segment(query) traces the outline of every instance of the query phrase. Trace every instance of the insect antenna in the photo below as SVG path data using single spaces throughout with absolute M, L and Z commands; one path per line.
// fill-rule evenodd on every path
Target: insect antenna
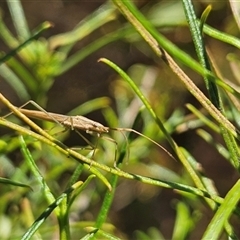
M 136 130 L 129 128 L 111 128 L 113 127 L 109 128 L 109 129 L 122 132 L 128 132 L 132 133 L 131 132 L 136 134 L 146 139 L 162 149 L 163 151 L 173 159 L 176 161 L 177 161 L 175 157 L 165 148 L 161 145 L 149 137 L 141 133 Z M 125 137 L 126 139 L 126 135 L 124 135 Z

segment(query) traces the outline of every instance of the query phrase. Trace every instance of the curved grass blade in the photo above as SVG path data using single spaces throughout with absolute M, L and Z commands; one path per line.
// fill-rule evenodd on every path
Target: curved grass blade
M 121 38 L 123 38 L 127 36 L 129 36 L 129 34 L 133 32 L 133 29 L 131 29 L 128 27 L 120 29 L 117 30 L 117 31 L 107 34 L 100 38 L 87 45 L 82 49 L 74 53 L 66 59 L 66 60 L 62 65 L 57 74 L 60 75 L 64 73 L 77 64 L 92 53 L 96 52 L 97 50 L 110 43 L 116 41 Z
M 79 23 L 72 31 L 54 36 L 49 39 L 49 45 L 51 49 L 54 49 L 58 47 L 63 47 L 59 50 L 67 53 L 76 42 L 82 39 L 89 34 L 99 27 L 110 21 L 114 20 L 115 19 L 117 15 L 116 10 L 112 4 L 108 2 L 106 4 L 102 5 L 99 9 L 88 16 Z
M 25 159 L 25 160 L 29 166 L 29 167 L 39 184 L 43 190 L 45 194 L 47 200 L 49 204 L 54 201 L 55 201 L 55 198 L 47 184 L 45 180 L 35 162 L 30 152 L 27 147 L 26 143 L 24 140 L 23 136 L 19 136 L 19 139 L 21 147 L 21 151 Z M 58 215 L 59 213 L 59 209 L 57 213 Z
M 240 186 L 240 181 L 239 179 L 236 183 L 227 194 L 223 202 L 215 214 L 207 228 L 202 239 L 205 240 L 210 239 L 214 240 L 215 239 L 219 239 L 220 235 L 223 230 L 223 227 L 225 223 L 226 223 L 240 199 L 240 190 L 239 192 Z M 229 239 L 237 239 L 235 235 L 230 230 L 229 235 Z
M 7 0 L 8 7 L 10 11 L 11 17 L 13 21 L 14 26 L 18 36 L 21 39 L 25 39 L 29 38 L 30 34 L 30 32 L 28 26 L 27 21 L 25 17 L 23 8 L 20 0 L 13 1 L 9 0 Z
M 28 44 L 34 40 L 35 39 L 39 37 L 42 33 L 44 31 L 52 27 L 52 24 L 49 22 L 44 22 L 44 23 L 40 25 L 37 29 L 33 31 L 33 35 L 22 43 L 17 47 L 4 56 L 5 57 L 0 58 L 0 64 L 6 61 L 10 58 L 16 55 L 17 51 L 18 52 Z
M 30 98 L 30 96 L 25 86 L 21 80 L 12 69 L 8 67 L 5 63 L 1 63 L 3 64 L 0 64 L 0 74 L 6 81 L 14 90 L 15 92 L 21 100 L 25 101 Z
M 240 30 L 240 18 L 239 14 L 240 10 L 240 5 L 239 1 L 231 0 L 229 0 L 229 3 L 233 13 L 233 15 L 237 24 L 237 25 Z
M 97 228 L 91 227 L 86 227 L 85 229 L 90 232 L 84 237 L 80 239 L 82 240 L 86 240 L 101 239 L 116 240 L 120 240 L 122 238 L 119 238 L 111 234 L 110 234 L 107 232 Z
M 95 227 L 98 229 L 101 229 L 102 226 L 106 220 L 107 216 L 108 213 L 111 206 L 111 204 L 113 200 L 114 195 L 118 180 L 118 176 L 117 175 L 113 175 L 110 181 L 111 182 L 112 190 L 111 192 L 106 192 L 104 198 L 100 211 L 99 211 L 97 219 L 95 223 Z
M 73 109 L 69 112 L 68 113 L 69 116 L 81 115 L 85 115 L 96 110 L 108 107 L 110 103 L 111 100 L 107 97 L 99 97 L 101 98 L 96 98 L 88 101 Z
M 80 184 L 81 186 L 82 182 L 78 182 L 80 183 L 77 183 L 70 188 L 68 189 L 62 194 L 51 204 L 48 207 L 36 220 L 26 233 L 25 233 L 21 239 L 22 240 L 30 240 L 33 235 L 45 221 L 48 216 L 52 213 L 52 211 L 58 207 L 64 199 L 66 199 L 68 195 L 72 193 L 78 186 Z
M 211 71 L 211 69 L 206 50 L 201 30 L 201 25 L 198 24 L 197 18 L 192 4 L 190 0 L 183 0 L 182 2 L 183 4 L 185 13 L 189 26 L 192 37 L 195 47 L 196 52 L 199 60 L 202 67 L 210 71 Z M 202 77 L 204 77 L 206 87 L 208 91 L 210 98 L 210 99 L 215 106 L 219 109 L 220 109 L 220 100 L 218 90 L 215 83 L 214 84 L 215 78 L 211 77 L 213 76 L 206 75 Z M 203 19 L 201 22 L 202 26 L 204 24 Z M 203 18 L 206 18 L 205 14 Z
M 9 179 L 0 177 L 0 182 L 1 184 L 5 184 L 21 187 L 28 188 L 32 190 L 32 189 L 29 185 L 14 181 L 13 181 Z
M 211 36 L 213 38 L 220 40 L 222 42 L 224 42 L 236 47 L 239 49 L 240 49 L 240 40 L 238 38 L 228 34 L 220 31 L 206 24 L 204 24 L 203 28 L 203 32 L 209 36 Z

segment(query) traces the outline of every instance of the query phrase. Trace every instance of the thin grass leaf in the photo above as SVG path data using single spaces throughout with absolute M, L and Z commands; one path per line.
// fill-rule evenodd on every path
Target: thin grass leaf
M 223 230 L 224 225 L 231 215 L 234 209 L 239 201 L 240 197 L 240 190 L 239 192 L 240 186 L 240 181 L 239 179 L 236 183 L 227 194 L 223 202 L 215 214 L 207 228 L 202 238 L 204 240 L 210 239 L 214 240 L 215 239 L 219 239 L 220 235 Z M 229 234 L 228 238 L 236 239 L 236 235 L 231 231 L 227 233 Z
M 23 236 L 21 239 L 22 240 L 30 240 L 33 235 L 40 227 L 45 221 L 52 212 L 57 208 L 58 208 L 62 201 L 67 198 L 67 195 L 71 193 L 74 189 L 75 188 L 71 188 L 69 189 L 58 197 L 53 203 L 49 205 L 47 209 L 40 215 L 28 230 Z
M 112 101 L 107 97 L 99 97 L 101 98 L 96 98 L 88 101 L 73 109 L 69 112 L 68 113 L 69 116 L 81 115 L 85 115 L 91 112 L 108 107 L 110 105 L 110 101 Z
M 171 239 L 182 240 L 188 239 L 187 238 L 188 234 L 189 234 L 194 226 L 194 220 L 193 216 L 191 216 L 189 208 L 182 202 L 178 202 L 176 205 L 176 210 L 177 214 L 174 226 L 172 237 Z
M 83 238 L 81 238 L 81 240 L 90 239 L 104 239 L 115 240 L 119 240 L 122 238 L 119 238 L 101 229 L 99 229 L 91 227 L 86 227 L 86 230 L 92 232 L 90 233 Z
M 134 239 L 143 240 L 153 240 L 151 239 L 165 240 L 166 238 L 165 239 L 162 233 L 161 233 L 159 229 L 152 227 L 150 227 L 147 231 L 147 233 L 143 232 L 138 230 L 134 231 L 134 235 L 137 237 Z
M 231 0 L 229 0 L 229 3 L 232 10 L 232 12 L 238 27 L 239 30 L 240 28 L 240 18 L 239 14 L 240 10 L 240 5 L 239 1 Z
M 143 103 L 146 108 L 149 112 L 152 117 L 156 122 L 159 127 L 164 134 L 173 149 L 175 149 L 175 144 L 173 140 L 169 134 L 166 130 L 163 124 L 159 118 L 157 116 L 152 108 L 150 104 L 138 87 L 128 75 L 121 69 L 115 64 L 109 60 L 105 58 L 101 58 L 100 60 L 99 58 L 99 62 L 103 62 L 105 63 L 115 70 L 130 86 Z
M 66 190 L 65 193 L 67 192 L 68 193 L 66 198 L 63 199 L 59 205 L 60 213 L 62 213 L 58 216 L 59 228 L 59 238 L 62 239 L 71 239 L 70 229 L 69 218 L 69 213 L 71 205 L 74 200 L 74 197 L 71 196 L 74 191 L 80 192 L 82 190 L 83 182 L 81 181 L 77 181 L 79 182 L 74 183 L 71 187 Z M 91 179 L 92 177 L 93 176 L 88 177 Z M 69 199 L 72 199 L 72 201 L 69 201 Z M 88 180 L 87 185 L 89 182 Z M 72 190 L 73 188 L 73 192 Z
M 54 36 L 49 39 L 49 45 L 51 49 L 54 49 L 61 46 L 64 48 L 60 48 L 60 51 L 67 53 L 76 42 L 87 36 L 96 29 L 108 22 L 111 21 L 116 18 L 116 11 L 112 4 L 106 3 L 107 4 L 103 5 L 96 11 L 90 15 L 89 15 L 78 24 L 72 31 Z M 70 47 L 68 46 L 67 45 L 71 45 Z M 68 48 L 63 47 L 65 46 Z
M 93 181 L 91 180 L 97 176 L 92 174 L 83 182 L 82 181 L 80 185 L 79 183 L 81 182 L 79 180 L 78 182 L 73 184 L 74 188 L 75 188 L 73 192 L 71 194 L 68 199 L 67 205 L 68 213 L 70 210 L 70 208 L 72 205 L 77 196 L 89 185 L 90 181 Z
M 11 17 L 12 18 L 15 29 L 20 40 L 25 40 L 29 38 L 30 36 L 30 31 L 28 27 L 27 21 L 25 17 L 23 9 L 21 3 L 21 1 L 17 0 L 13 1 L 9 0 L 7 0 L 8 7 L 10 11 Z
M 22 101 L 27 101 L 30 97 L 30 96 L 26 88 L 26 87 L 15 73 L 15 72 L 10 69 L 7 65 L 2 63 L 1 65 L 0 63 L 0 74 L 6 81 L 14 90 L 18 96 Z
M 209 62 L 206 51 L 205 46 L 203 39 L 201 30 L 201 26 L 199 26 L 191 0 L 184 0 L 182 1 L 184 8 L 184 9 L 189 26 L 192 37 L 195 47 L 196 52 L 199 60 L 202 67 L 210 71 L 211 71 L 210 63 Z M 220 107 L 220 102 L 218 90 L 215 83 L 214 84 L 215 78 L 211 77 L 213 76 L 205 75 L 207 76 L 203 76 L 205 81 L 205 84 L 212 102 L 219 110 Z M 205 21 L 207 16 L 203 16 L 202 18 L 201 25 L 203 25 Z
M 181 8 L 183 3 L 179 2 L 175 2 L 172 6 L 167 6 L 173 4 L 169 2 L 161 2 L 156 6 L 155 4 L 153 7 L 147 14 L 147 18 L 154 26 L 159 28 L 166 27 L 173 27 L 171 28 L 182 26 L 186 26 L 184 10 L 183 12 Z M 199 23 L 200 27 L 205 34 L 213 38 L 221 41 L 236 47 L 240 50 L 240 40 L 236 37 L 227 33 L 221 31 L 205 23 L 205 20 L 201 21 L 197 19 L 198 23 Z M 240 18 L 237 10 L 240 6 L 239 1 L 229 0 L 230 5 L 237 23 L 240 30 Z M 206 9 L 207 13 L 206 15 L 208 15 L 211 8 L 210 4 Z M 179 12 L 176 17 L 176 11 Z M 158 16 L 161 15 L 161 18 Z
M 38 29 L 33 30 L 33 34 L 27 39 L 17 47 L 0 59 L 0 64 L 6 61 L 10 58 L 16 55 L 16 53 L 20 51 L 22 49 L 28 44 L 30 43 L 35 39 L 39 37 L 42 33 L 44 31 L 53 26 L 52 25 L 50 22 L 44 22 L 38 27 L 36 28 Z
M 112 188 L 112 192 L 108 191 L 105 193 L 104 200 L 103 200 L 101 208 L 99 212 L 95 223 L 95 227 L 98 229 L 101 229 L 103 224 L 104 224 L 107 218 L 108 214 L 109 211 L 114 197 L 114 195 L 118 180 L 118 176 L 117 175 L 113 175 L 110 181 Z
M 206 24 L 204 24 L 203 28 L 203 32 L 209 36 L 216 39 L 221 40 L 219 41 L 224 42 L 236 47 L 239 49 L 240 49 L 240 40 L 238 38 L 226 33 L 220 31 Z
M 13 181 L 9 179 L 0 177 L 0 182 L 1 184 L 5 184 L 21 187 L 28 188 L 32 190 L 32 189 L 29 185 L 14 181 Z
M 20 43 L 19 40 L 14 37 L 14 36 L 9 30 L 5 24 L 3 20 L 3 17 L 1 11 L 0 14 L 0 36 L 3 41 L 6 45 L 12 49 L 17 47 Z
M 53 194 L 52 193 L 40 171 L 35 163 L 34 159 L 33 159 L 31 154 L 28 149 L 25 141 L 24 140 L 23 136 L 19 136 L 19 142 L 20 140 L 22 154 L 24 155 L 25 160 L 29 166 L 29 167 L 39 184 L 43 190 L 45 195 L 48 202 L 49 203 L 51 203 L 55 201 L 56 200 Z M 56 213 L 59 214 L 59 208 Z
M 229 151 L 221 144 L 216 142 L 216 141 L 212 136 L 212 135 L 208 133 L 208 132 L 201 129 L 198 129 L 197 132 L 197 134 L 203 138 L 206 142 L 210 144 L 216 149 L 217 149 L 218 153 L 222 155 L 225 159 L 229 159 L 230 157 Z
M 33 76 L 25 66 L 16 59 L 17 58 L 11 57 L 6 63 L 9 67 L 16 75 L 18 80 L 22 84 L 25 89 L 29 94 L 30 95 L 39 91 L 39 85 L 36 83 L 38 82 L 36 78 L 33 77 Z M 17 85 L 18 87 L 19 82 L 18 81 L 16 87 L 14 83 L 14 81 L 10 78 L 5 78 L 5 80 L 8 84 L 12 86 L 12 87 L 19 96 L 18 89 Z M 19 98 L 24 102 L 28 100 L 29 100 L 30 97 L 29 95 L 27 99 Z
M 220 133 L 220 131 L 219 126 L 218 126 L 211 120 L 203 114 L 196 108 L 192 105 L 190 104 L 186 104 L 186 107 L 196 116 L 207 126 L 214 131 L 218 133 Z
M 201 16 L 199 27 L 200 33 L 203 33 L 203 28 L 210 13 L 212 9 L 212 6 L 210 5 L 208 5 L 205 9 Z M 194 17 L 197 23 L 198 23 L 198 21 L 193 9 L 192 7 L 193 13 L 195 16 L 196 17 Z
M 123 28 L 108 34 L 107 34 L 100 38 L 87 45 L 82 49 L 74 53 L 70 56 L 63 62 L 62 66 L 59 70 L 58 75 L 60 75 L 64 73 L 80 62 L 88 56 L 104 46 L 110 43 L 118 40 L 127 36 L 129 36 L 129 34 L 133 32 L 133 29 L 123 27 Z

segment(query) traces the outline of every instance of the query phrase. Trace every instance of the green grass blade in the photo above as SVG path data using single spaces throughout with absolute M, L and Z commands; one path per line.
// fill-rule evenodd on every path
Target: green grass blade
M 128 28 L 121 28 L 123 29 L 118 29 L 117 31 L 107 34 L 100 38 L 94 41 L 80 50 L 69 56 L 63 64 L 58 73 L 60 75 L 64 73 L 84 59 L 91 54 L 97 51 L 97 50 L 110 43 L 116 41 L 121 38 L 128 36 L 129 33 L 132 32 L 132 29 Z
M 185 13 L 189 26 L 192 37 L 195 47 L 196 52 L 199 60 L 203 68 L 207 69 L 211 71 L 210 63 L 209 62 L 206 51 L 205 46 L 202 35 L 202 31 L 201 30 L 198 22 L 195 13 L 191 0 L 183 0 L 182 2 L 184 7 Z M 209 94 L 211 100 L 215 106 L 219 109 L 220 107 L 220 103 L 219 94 L 215 82 L 214 84 L 215 78 L 211 77 L 213 76 L 206 75 L 205 77 L 204 75 L 205 84 Z M 201 22 L 202 26 L 205 23 Z M 204 15 L 205 19 L 207 18 Z
M 115 70 L 130 86 L 143 103 L 145 107 L 146 107 L 150 114 L 156 122 L 161 130 L 163 132 L 173 149 L 175 148 L 175 144 L 173 140 L 169 134 L 168 133 L 160 119 L 157 116 L 151 106 L 147 99 L 145 97 L 137 86 L 129 76 L 121 69 L 115 64 L 109 60 L 104 58 L 99 59 L 100 62 L 104 62 L 105 63 Z
M 88 101 L 73 109 L 69 112 L 68 111 L 68 115 L 72 116 L 77 115 L 85 115 L 91 112 L 108 107 L 110 104 L 110 99 L 107 97 L 99 97 L 101 98 L 96 98 Z
M 80 239 L 82 240 L 86 240 L 91 239 L 91 240 L 95 239 L 99 239 L 114 240 L 119 240 L 122 238 L 119 238 L 111 234 L 110 234 L 107 232 L 100 229 L 95 228 L 91 227 L 88 227 L 87 230 L 91 232 L 84 237 Z
M 2 184 L 6 184 L 15 186 L 27 188 L 31 189 L 31 187 L 29 185 L 14 181 L 13 181 L 9 179 L 0 177 L 0 183 Z
M 17 58 L 13 57 L 7 61 L 7 64 L 11 69 L 17 77 L 18 81 L 20 81 L 20 85 L 24 85 L 25 90 L 32 96 L 32 93 L 35 93 L 39 91 L 39 85 L 35 83 L 39 82 L 35 79 L 26 67 L 17 60 Z M 17 94 L 20 95 L 18 92 L 18 88 L 19 82 L 16 83 L 16 86 L 14 83 L 12 79 L 13 78 L 8 77 L 10 78 L 5 78 L 6 82 L 8 82 L 14 89 Z M 30 99 L 30 95 L 28 98 L 24 99 L 26 101 Z
M 203 32 L 209 36 L 216 39 L 221 40 L 219 41 L 224 42 L 236 47 L 239 49 L 240 49 L 240 40 L 237 38 L 233 36 L 226 33 L 224 33 L 206 24 L 204 24 L 203 28 Z
M 29 38 L 30 36 L 30 32 L 28 26 L 21 3 L 21 1 L 17 0 L 13 1 L 9 0 L 7 0 L 8 5 L 11 15 L 16 31 L 20 40 L 25 40 Z
M 178 240 L 183 240 L 187 239 L 188 234 L 192 231 L 191 230 L 194 226 L 194 219 L 192 215 L 191 217 L 190 211 L 186 205 L 182 202 L 177 202 L 176 207 L 177 214 L 174 226 L 172 237 L 171 239 Z
M 79 194 L 87 187 L 92 179 L 96 177 L 97 176 L 92 174 L 90 175 L 89 175 L 87 179 L 83 182 L 79 181 L 74 183 L 72 186 L 74 186 L 74 190 L 68 199 L 67 204 L 67 212 L 71 211 L 70 210 L 70 208 L 74 202 L 74 201 Z
M 216 148 L 220 155 L 222 155 L 225 159 L 229 159 L 230 155 L 229 156 L 229 151 L 221 144 L 217 142 L 216 141 L 212 136 L 212 135 L 207 132 L 207 131 L 200 129 L 198 129 L 197 132 L 197 134 L 203 138 L 206 142 L 210 144 L 215 148 Z
M 206 230 L 202 239 L 205 240 L 210 239 L 214 240 L 215 239 L 219 239 L 220 235 L 223 230 L 223 227 L 226 222 L 229 218 L 240 199 L 240 193 L 239 188 L 240 190 L 240 181 L 239 179 L 236 183 L 227 194 L 223 202 L 212 219 Z M 231 238 L 236 239 L 236 238 L 232 232 L 232 236 L 228 236 Z
M 49 44 L 51 49 L 54 49 L 58 47 L 64 47 L 59 50 L 67 53 L 70 49 L 68 45 L 72 45 L 71 46 L 88 35 L 95 30 L 106 23 L 115 19 L 116 17 L 116 11 L 113 5 L 108 3 L 107 3 L 100 8 L 96 11 L 80 22 L 72 31 L 54 36 L 49 39 Z M 67 47 L 68 48 L 64 49 L 66 45 Z
M 41 189 L 43 189 L 45 195 L 48 202 L 51 203 L 55 201 L 55 198 L 47 184 L 45 180 L 35 162 L 31 154 L 28 149 L 25 141 L 24 140 L 23 136 L 20 136 L 19 139 L 21 147 L 21 150 L 26 162 L 29 166 L 29 167 L 36 179 L 38 183 L 41 187 Z
M 44 31 L 52 27 L 52 24 L 49 22 L 44 22 L 44 23 L 40 25 L 37 29 L 34 30 L 32 36 L 25 40 L 17 47 L 0 59 L 0 64 L 6 61 L 10 58 L 14 56 L 22 49 L 27 45 L 33 41 L 35 39 L 39 37 L 42 33 Z
M 7 46 L 11 48 L 12 50 L 12 48 L 16 48 L 20 43 L 19 42 L 9 30 L 5 24 L 2 17 L 2 15 L 0 12 L 0 36 L 3 41 L 6 45 Z
M 107 218 L 107 215 L 111 206 L 114 196 L 114 195 L 118 180 L 118 176 L 117 175 L 113 175 L 110 181 L 111 183 L 112 189 L 111 191 L 107 191 L 105 194 L 101 209 L 100 210 L 98 214 L 98 215 L 97 219 L 95 223 L 95 227 L 98 229 L 101 229 L 102 225 L 103 225 Z
M 6 81 L 14 90 L 18 96 L 22 101 L 27 101 L 30 97 L 30 96 L 25 86 L 15 73 L 15 72 L 10 69 L 6 64 L 1 64 L 0 67 L 0 74 Z
M 229 0 L 229 2 L 233 15 L 234 18 L 237 24 L 238 28 L 239 30 L 240 28 L 240 18 L 239 14 L 240 10 L 240 5 L 239 1 L 231 0 Z
M 206 116 L 200 111 L 191 104 L 186 104 L 186 107 L 198 118 L 207 126 L 211 129 L 217 133 L 220 133 L 219 125 L 218 127 L 214 122 L 211 122 L 213 121 Z
M 23 236 L 21 239 L 22 240 L 30 240 L 33 235 L 40 227 L 45 221 L 48 216 L 57 208 L 58 208 L 60 203 L 67 197 L 67 194 L 65 193 L 63 193 L 50 205 L 48 207 L 36 220 L 28 230 Z M 73 192 L 73 189 L 72 190 Z

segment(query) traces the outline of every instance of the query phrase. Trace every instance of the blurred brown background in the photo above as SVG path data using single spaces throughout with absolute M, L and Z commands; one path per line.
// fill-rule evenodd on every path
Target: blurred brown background
M 165 67 L 160 60 L 154 61 L 147 56 L 138 48 L 126 42 L 121 41 L 117 41 L 101 49 L 90 56 L 66 73 L 60 77 L 56 78 L 55 82 L 48 94 L 47 110 L 54 112 L 64 113 L 70 110 L 74 107 L 91 99 L 102 96 L 108 96 L 112 97 L 109 87 L 111 82 L 114 78 L 115 74 L 111 69 L 96 61 L 101 57 L 108 58 L 126 70 L 135 63 L 141 63 L 158 67 L 160 72 Z M 174 199 L 182 199 L 179 195 L 168 189 L 163 189 L 158 195 L 151 199 L 143 201 L 136 199 L 128 206 L 119 210 L 113 208 L 112 218 L 114 223 L 121 229 L 121 231 L 131 237 L 134 230 L 139 229 L 145 231 L 151 226 L 159 227 L 166 238 L 170 238 L 175 217 L 174 203 Z M 30 29 L 33 29 L 46 20 L 54 23 L 54 27 L 47 31 L 42 35 L 47 38 L 53 35 L 71 30 L 79 21 L 98 8 L 105 1 L 63 1 L 59 0 L 51 1 L 21 1 L 23 5 Z M 175 134 L 174 139 L 182 146 L 186 147 L 196 156 L 202 156 L 201 160 L 207 176 L 211 177 L 215 181 L 220 194 L 224 195 L 236 180 L 237 176 L 234 170 L 221 156 L 198 137 L 197 137 L 193 130 L 182 134 Z M 213 9 L 207 21 L 208 24 L 218 29 L 235 35 L 239 34 L 231 16 L 231 11 L 228 5 L 227 1 L 196 1 L 196 9 L 200 14 L 208 4 L 212 4 Z M 215 56 L 218 63 L 227 78 L 232 78 L 230 68 L 226 61 L 226 55 L 232 51 L 236 51 L 234 48 L 207 37 L 206 38 L 209 47 Z M 195 56 L 189 32 L 185 27 L 179 28 L 173 31 L 169 31 L 165 34 L 169 39 L 188 52 L 193 56 Z M 190 102 L 198 105 L 190 94 L 180 87 L 173 96 L 172 102 L 173 106 L 169 106 L 169 116 L 175 107 L 184 107 L 184 104 Z M 198 225 L 198 228 L 188 239 L 199 239 L 201 235 L 212 215 L 208 208 L 203 206 L 203 211 L 205 214 Z M 17 97 L 8 85 L 0 78 L 0 86 L 1 92 L 8 96 L 16 105 L 21 105 Z M 104 29 L 99 29 L 74 47 L 74 51 L 81 48 L 99 34 L 104 34 Z M 13 30 L 11 19 L 5 2 L 1 0 L 0 5 L 3 12 L 3 19 L 7 24 Z M 202 78 L 185 68 L 188 73 L 196 82 L 201 89 L 205 91 Z M 162 1 L 133 1 L 141 8 L 148 4 L 153 5 L 157 2 Z M 166 72 L 167 82 L 169 77 L 173 78 L 172 82 L 174 81 L 178 82 L 171 73 Z M 0 41 L 0 48 L 7 52 L 9 50 Z M 133 189 L 137 188 L 138 183 L 130 183 Z M 96 119 L 99 117 L 93 114 L 89 117 Z M 117 199 L 122 197 L 117 194 Z

